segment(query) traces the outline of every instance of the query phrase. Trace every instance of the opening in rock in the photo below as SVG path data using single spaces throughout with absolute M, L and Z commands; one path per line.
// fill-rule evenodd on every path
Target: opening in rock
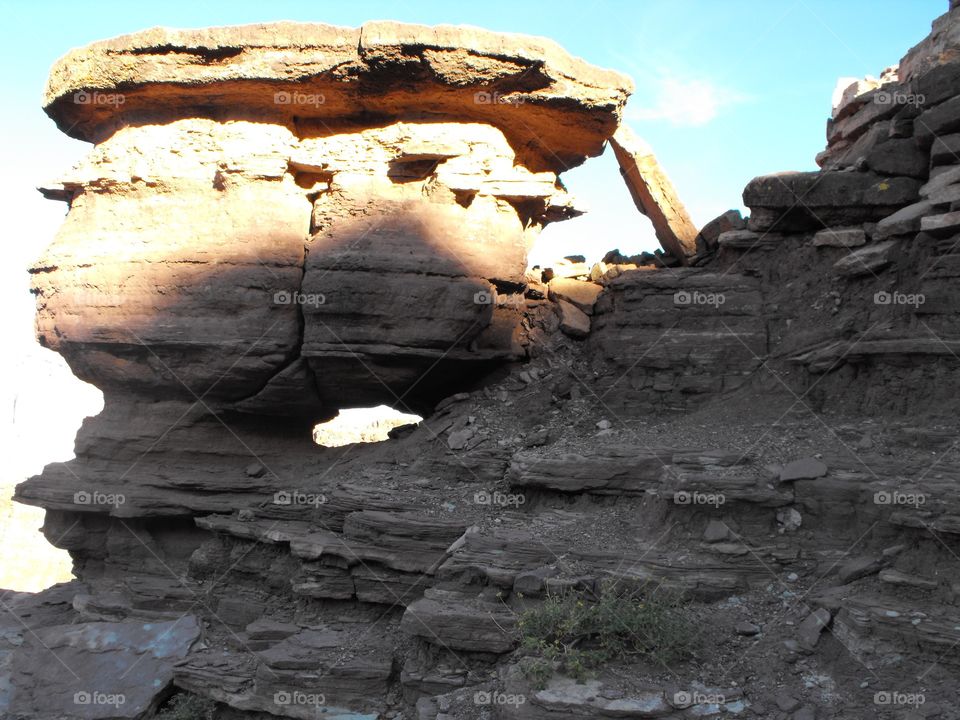
M 562 179 L 566 187 L 586 210 L 583 216 L 547 225 L 534 243 L 528 258 L 529 268 L 538 265 L 545 268 L 558 259 L 571 255 L 583 255 L 587 263 L 592 264 L 602 259 L 609 250 L 618 249 L 627 256 L 644 251 L 653 252 L 660 247 L 651 222 L 638 212 L 622 179 L 613 151 L 608 146 L 601 156 L 589 159 L 582 165 L 562 174 Z
M 406 425 L 416 424 L 422 421 L 422 417 L 401 412 L 385 405 L 375 407 L 341 409 L 335 418 L 315 426 L 313 432 L 314 442 L 324 447 L 337 447 L 354 443 L 372 443 L 387 440 L 391 430 Z

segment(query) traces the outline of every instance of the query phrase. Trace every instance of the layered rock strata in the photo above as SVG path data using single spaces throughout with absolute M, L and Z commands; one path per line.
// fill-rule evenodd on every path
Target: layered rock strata
M 147 717 L 175 691 L 210 700 L 221 718 L 477 718 L 873 717 L 903 696 L 930 717 L 954 718 L 959 610 L 956 576 L 960 509 L 955 501 L 956 301 L 951 291 L 958 176 L 948 134 L 960 128 L 956 100 L 958 9 L 952 9 L 893 72 L 840 93 L 820 171 L 759 177 L 744 190 L 749 220 L 732 211 L 703 227 L 678 256 L 641 267 L 616 251 L 592 268 L 574 258 L 532 275 L 525 270 L 525 250 L 538 227 L 576 212 L 556 173 L 598 151 L 613 134 L 629 84 L 535 41 L 471 31 L 373 24 L 358 31 L 290 25 L 182 33 L 151 31 L 80 50 L 53 70 L 47 108 L 66 129 L 98 142 L 87 162 L 45 192 L 72 205 L 62 232 L 34 271 L 40 338 L 107 395 L 105 412 L 83 424 L 73 462 L 52 465 L 17 489 L 18 500 L 46 507 L 45 535 L 72 554 L 78 581 L 36 596 L 8 598 L 0 648 L 0 709 L 14 717 Z M 532 683 L 518 619 L 549 596 L 571 591 L 593 600 L 613 587 L 682 596 L 698 637 L 697 661 L 660 664 L 629 657 L 580 680 L 559 675 Z M 311 442 L 310 426 L 342 407 L 382 402 L 423 411 L 425 421 L 381 443 L 320 449 Z M 122 706 L 70 700 L 82 693 L 129 694 Z M 125 95 L 124 103 L 71 103 L 80 92 Z M 428 99 L 438 116 L 416 116 Z

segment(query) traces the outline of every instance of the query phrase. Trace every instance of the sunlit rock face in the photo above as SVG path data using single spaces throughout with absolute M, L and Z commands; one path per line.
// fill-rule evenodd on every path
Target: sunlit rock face
M 106 551 L 66 531 L 75 512 L 137 517 L 217 511 L 256 496 L 285 471 L 303 472 L 303 453 L 316 453 L 310 429 L 342 408 L 385 404 L 424 415 L 442 398 L 473 386 L 487 370 L 530 354 L 530 325 L 523 320 L 526 256 L 543 226 L 579 214 L 557 174 L 601 152 L 617 124 L 632 83 L 622 75 L 589 66 L 548 40 L 469 29 L 374 23 L 357 30 L 312 24 L 281 23 L 195 31 L 151 30 L 74 50 L 53 66 L 44 108 L 66 134 L 95 143 L 85 160 L 41 191 L 70 205 L 63 227 L 32 270 L 39 342 L 63 354 L 77 376 L 104 390 L 106 407 L 78 433 L 76 461 L 48 469 L 18 488 L 18 499 L 67 514 L 48 516 L 47 535 L 85 561 Z M 267 474 L 239 475 L 252 453 L 270 468 Z M 77 504 L 94 489 L 123 503 Z
M 77 375 L 110 393 L 133 393 L 151 399 L 203 399 L 219 409 L 320 420 L 346 404 L 398 403 L 421 409 L 457 388 L 458 376 L 525 353 L 517 306 L 490 299 L 522 290 L 527 250 L 544 224 L 578 214 L 556 174 L 601 151 L 630 89 L 628 79 L 575 60 L 549 41 L 470 30 L 377 23 L 359 30 L 285 23 L 187 32 L 152 30 L 75 50 L 53 67 L 45 109 L 68 134 L 97 142 L 87 159 L 44 192 L 71 204 L 63 229 L 34 269 L 39 341 L 63 354 Z

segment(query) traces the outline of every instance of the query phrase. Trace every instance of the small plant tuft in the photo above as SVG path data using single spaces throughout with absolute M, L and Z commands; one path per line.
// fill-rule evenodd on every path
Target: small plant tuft
M 214 720 L 215 703 L 211 700 L 192 693 L 178 693 L 169 699 L 155 715 L 156 720 Z
M 519 616 L 518 625 L 521 635 L 521 648 L 534 656 L 534 660 L 524 664 L 527 677 L 537 689 L 543 688 L 556 668 L 577 680 L 583 680 L 595 669 L 611 662 L 639 656 L 663 665 L 688 656 L 692 650 L 694 635 L 692 625 L 680 605 L 678 599 L 661 592 L 644 597 L 641 593 L 610 587 L 604 589 L 599 598 L 589 598 L 586 594 L 572 592 L 556 595 L 548 595 L 542 603 L 526 610 Z

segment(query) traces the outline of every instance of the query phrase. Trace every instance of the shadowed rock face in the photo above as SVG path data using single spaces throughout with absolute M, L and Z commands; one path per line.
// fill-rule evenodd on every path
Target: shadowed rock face
M 631 85 L 627 79 L 570 57 L 550 41 L 471 30 L 374 23 L 359 30 L 285 23 L 198 31 L 151 30 L 73 51 L 52 69 L 45 109 L 68 134 L 98 142 L 88 159 L 44 192 L 71 205 L 63 230 L 34 269 L 40 342 L 64 354 L 78 376 L 106 390 L 164 399 L 202 397 L 221 408 L 320 419 L 343 405 L 342 388 L 350 385 L 352 403 L 401 402 L 420 410 L 456 388 L 453 373 L 524 354 L 517 310 L 495 305 L 490 298 L 523 289 L 527 250 L 542 226 L 580 213 L 557 180 L 557 172 L 598 153 L 615 126 Z
M 533 173 L 518 164 L 502 133 L 492 126 L 473 123 L 406 123 L 298 140 L 285 126 L 188 118 L 165 124 L 123 128 L 101 144 L 52 191 L 69 198 L 71 208 L 61 232 L 34 268 L 40 341 L 65 355 L 78 376 L 106 390 L 132 392 L 154 398 L 205 396 L 212 402 L 253 413 L 321 416 L 344 403 L 336 388 L 354 382 L 355 399 L 394 403 L 431 365 L 474 365 L 524 354 L 517 332 L 518 312 L 491 302 L 497 291 L 514 292 L 523 286 L 527 250 L 542 225 L 578 212 L 552 172 Z M 394 367 L 378 383 L 365 369 L 385 356 Z M 414 407 L 437 399 L 429 381 L 407 400 Z
M 535 41 L 462 30 L 336 29 L 289 25 L 181 33 L 156 30 L 79 50 L 54 70 L 48 110 L 99 142 L 86 161 L 45 192 L 72 205 L 61 233 L 34 269 L 39 337 L 106 393 L 105 409 L 77 434 L 77 457 L 17 486 L 17 500 L 46 508 L 46 538 L 71 552 L 78 580 L 31 598 L 13 597 L 14 614 L 0 614 L 0 709 L 26 717 L 144 717 L 175 685 L 218 703 L 223 719 L 316 718 L 321 695 L 325 718 L 476 719 L 491 709 L 500 720 L 728 716 L 873 717 L 877 693 L 922 676 L 926 715 L 955 719 L 955 671 L 959 664 L 960 455 L 956 452 L 960 164 L 930 134 L 960 130 L 955 8 L 904 61 L 904 76 L 852 84 L 834 110 L 821 172 L 760 176 L 744 190 L 750 221 L 730 211 L 693 234 L 675 194 L 641 144 L 621 144 L 626 180 L 674 258 L 627 258 L 614 251 L 592 268 L 572 259 L 535 278 L 524 272 L 527 247 L 541 226 L 577 213 L 542 147 L 517 142 L 548 117 L 578 124 L 562 151 L 582 158 L 616 118 L 622 86 Z M 635 656 L 583 682 L 557 675 L 537 689 L 518 654 L 521 613 L 552 595 L 575 590 L 590 603 L 613 586 L 653 597 L 663 590 L 682 594 L 703 641 L 696 661 L 662 664 Z M 333 449 L 313 446 L 308 428 L 338 407 L 385 402 L 423 411 L 424 421 L 387 442 Z M 70 706 L 71 696 L 129 677 L 138 687 L 122 716 L 108 706 Z M 465 92 L 507 77 L 542 82 L 521 103 L 473 103 Z M 271 97 L 286 87 L 330 95 L 297 113 Z M 126 92 L 124 103 L 69 103 L 76 88 Z M 416 90 L 444 113 L 430 118 L 409 116 Z M 44 653 L 44 644 L 85 669 L 71 678 Z M 539 48 L 546 62 L 523 74 L 529 48 Z M 135 664 L 136 673 L 101 671 L 105 663 Z M 368 103 L 364 115 L 346 113 L 348 98 Z M 878 90 L 915 100 L 881 103 Z

